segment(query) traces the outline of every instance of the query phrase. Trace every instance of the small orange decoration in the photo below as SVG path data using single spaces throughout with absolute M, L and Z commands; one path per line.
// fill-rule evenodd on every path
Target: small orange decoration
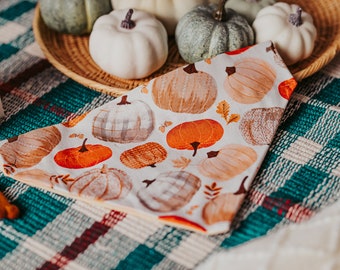
M 62 123 L 63 126 L 70 128 L 75 126 L 80 122 L 87 116 L 88 112 L 80 115 L 70 117 L 67 122 Z
M 189 122 L 185 122 L 176 126 L 167 133 L 166 139 L 169 146 L 176 149 L 183 150 L 194 150 L 193 156 L 195 156 L 197 152 L 197 149 L 202 148 L 208 147 L 213 145 L 222 138 L 224 131 L 223 127 L 217 121 L 210 119 L 203 119 Z
M 0 219 L 6 218 L 9 219 L 14 219 L 18 217 L 20 213 L 18 207 L 10 203 L 7 199 L 3 194 L 4 193 L 0 192 Z
M 291 96 L 297 85 L 297 81 L 293 78 L 291 78 L 289 79 L 284 81 L 279 84 L 278 89 L 281 96 L 286 99 L 289 100 Z
M 55 155 L 54 160 L 59 166 L 66 168 L 73 169 L 77 169 L 90 167 L 95 165 L 111 157 L 112 153 L 111 149 L 105 146 L 98 144 L 93 145 L 91 144 L 86 144 L 87 139 L 85 139 L 82 145 L 78 147 L 74 148 L 70 148 L 60 151 Z

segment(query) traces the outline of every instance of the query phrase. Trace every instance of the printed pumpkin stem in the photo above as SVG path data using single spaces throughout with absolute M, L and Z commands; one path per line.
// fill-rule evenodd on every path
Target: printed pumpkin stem
M 246 180 L 248 177 L 247 175 L 246 177 L 243 178 L 245 179 L 243 179 L 238 191 L 235 192 L 234 195 L 238 195 L 245 194 L 247 191 L 245 188 L 244 184 Z
M 196 141 L 189 144 L 193 147 L 194 151 L 193 156 L 195 156 L 197 152 L 198 148 L 198 147 L 200 144 L 200 142 L 196 142 Z
M 79 152 L 81 152 L 81 153 L 89 151 L 86 147 L 86 144 L 87 138 L 85 138 L 80 149 L 79 148 Z
M 150 180 L 146 180 L 148 179 L 141 181 L 146 184 L 146 188 L 148 188 L 152 183 L 156 181 L 156 179 Z
M 197 69 L 196 68 L 194 63 L 192 64 L 190 64 L 183 68 L 183 69 L 186 73 L 191 74 L 198 73 Z
M 298 27 L 302 25 L 303 24 L 302 19 L 302 9 L 299 7 L 298 6 L 296 13 L 290 14 L 289 18 L 289 22 L 294 26 Z
M 117 102 L 117 105 L 126 105 L 131 104 L 131 103 L 127 101 L 127 95 L 123 95 L 125 96 L 122 96 L 121 100 L 118 104 Z
M 211 151 L 207 153 L 207 157 L 210 158 L 216 157 L 219 153 L 219 151 Z
M 234 75 L 232 74 L 236 73 L 236 69 L 233 65 L 233 67 L 226 67 L 226 69 L 225 70 L 228 75 L 229 76 Z
M 124 20 L 121 23 L 121 27 L 125 29 L 129 29 L 128 30 L 132 29 L 136 26 L 135 22 L 131 19 L 133 13 L 133 9 L 129 9 Z
M 214 18 L 218 21 L 224 21 L 226 20 L 225 3 L 228 1 L 224 0 L 220 0 L 218 6 L 217 10 L 214 15 Z

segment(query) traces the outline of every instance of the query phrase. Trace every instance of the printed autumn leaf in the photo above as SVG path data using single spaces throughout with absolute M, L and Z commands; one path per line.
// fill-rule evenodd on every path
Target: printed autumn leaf
M 240 119 L 240 115 L 238 114 L 231 114 L 228 120 L 228 124 L 232 122 L 238 122 Z
M 69 138 L 78 138 L 83 139 L 84 138 L 84 134 L 79 134 L 73 133 L 69 135 Z
M 217 108 L 216 112 L 221 115 L 224 120 L 225 118 L 226 123 L 228 124 L 234 122 L 238 122 L 240 118 L 240 115 L 238 114 L 230 114 L 230 106 L 228 102 L 224 100 L 218 103 Z
M 143 88 L 142 86 L 141 93 L 146 94 L 148 94 L 148 88 L 144 86 Z
M 175 160 L 172 160 L 173 164 L 174 167 L 176 168 L 185 169 L 190 163 L 191 161 L 192 160 L 185 157 L 181 156 L 181 157 Z
M 200 205 L 194 205 L 190 207 L 190 209 L 186 211 L 186 214 L 191 215 L 193 214 L 194 210 L 195 210 L 200 207 L 198 206 Z
M 174 123 L 171 121 L 165 121 L 159 128 L 159 129 L 163 134 L 165 132 L 166 128 L 167 127 L 172 125 Z
M 204 192 L 206 199 L 210 200 L 214 198 L 219 195 L 222 189 L 222 187 L 219 187 L 216 182 L 214 182 L 210 184 L 212 185 L 206 185 L 204 186 L 205 188 Z

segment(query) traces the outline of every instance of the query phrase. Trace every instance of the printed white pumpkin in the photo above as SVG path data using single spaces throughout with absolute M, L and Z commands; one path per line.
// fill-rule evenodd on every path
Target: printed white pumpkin
M 94 61 L 101 69 L 110 74 L 125 79 L 140 79 L 148 76 L 160 68 L 166 61 L 168 54 L 168 38 L 166 30 L 162 23 L 152 15 L 143 11 L 127 9 L 115 10 L 108 14 L 101 16 L 95 23 L 89 39 L 89 51 L 91 56 Z
M 289 4 L 282 2 L 278 2 L 272 6 L 268 6 L 259 11 L 252 25 L 255 32 L 256 40 L 256 44 L 270 40 L 274 42 L 275 46 L 286 65 L 291 65 L 309 57 L 313 51 L 317 35 L 317 31 L 314 25 L 312 16 L 304 11 L 297 4 Z

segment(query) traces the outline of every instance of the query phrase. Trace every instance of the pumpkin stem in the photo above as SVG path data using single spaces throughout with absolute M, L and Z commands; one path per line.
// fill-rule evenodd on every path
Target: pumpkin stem
M 193 156 L 195 156 L 197 152 L 198 147 L 200 144 L 200 142 L 193 142 L 189 144 L 193 147 L 194 151 Z
M 228 75 L 229 76 L 230 76 L 236 72 L 236 68 L 234 66 L 232 67 L 226 67 L 226 69 L 225 70 Z
M 245 179 L 243 179 L 238 191 L 235 192 L 234 195 L 238 195 L 245 194 L 247 191 L 244 186 L 244 184 L 246 180 L 248 177 L 247 175 L 246 177 L 243 178 Z
M 131 104 L 131 103 L 127 101 L 127 95 L 123 95 L 125 96 L 122 96 L 121 100 L 118 104 L 117 102 L 117 105 L 124 105 Z
M 207 157 L 210 158 L 216 157 L 219 153 L 219 151 L 211 151 L 207 153 Z
M 146 188 L 150 185 L 155 181 L 157 180 L 155 179 L 151 180 L 144 180 L 141 182 L 146 183 Z
M 14 142 L 18 140 L 19 136 L 15 136 L 6 140 L 10 143 Z
M 189 74 L 198 73 L 197 68 L 196 70 L 195 64 L 190 64 L 183 68 L 184 71 Z
M 289 22 L 293 25 L 297 27 L 301 26 L 303 24 L 302 19 L 302 11 L 301 7 L 298 7 L 296 13 L 290 14 L 289 17 Z
M 108 172 L 108 168 L 107 164 L 104 164 L 101 169 L 100 173 L 102 174 L 106 174 Z
M 131 19 L 133 13 L 133 9 L 129 9 L 124 20 L 121 22 L 121 26 L 122 28 L 129 29 L 129 30 L 135 27 L 136 23 L 132 20 Z
M 86 145 L 87 138 L 85 138 L 80 149 L 79 148 L 79 152 L 84 153 L 82 152 L 86 152 L 89 150 L 87 149 L 85 143 Z
M 225 19 L 226 12 L 225 11 L 225 6 L 226 0 L 220 0 L 218 6 L 217 10 L 214 15 L 214 17 L 217 21 L 221 21 Z

